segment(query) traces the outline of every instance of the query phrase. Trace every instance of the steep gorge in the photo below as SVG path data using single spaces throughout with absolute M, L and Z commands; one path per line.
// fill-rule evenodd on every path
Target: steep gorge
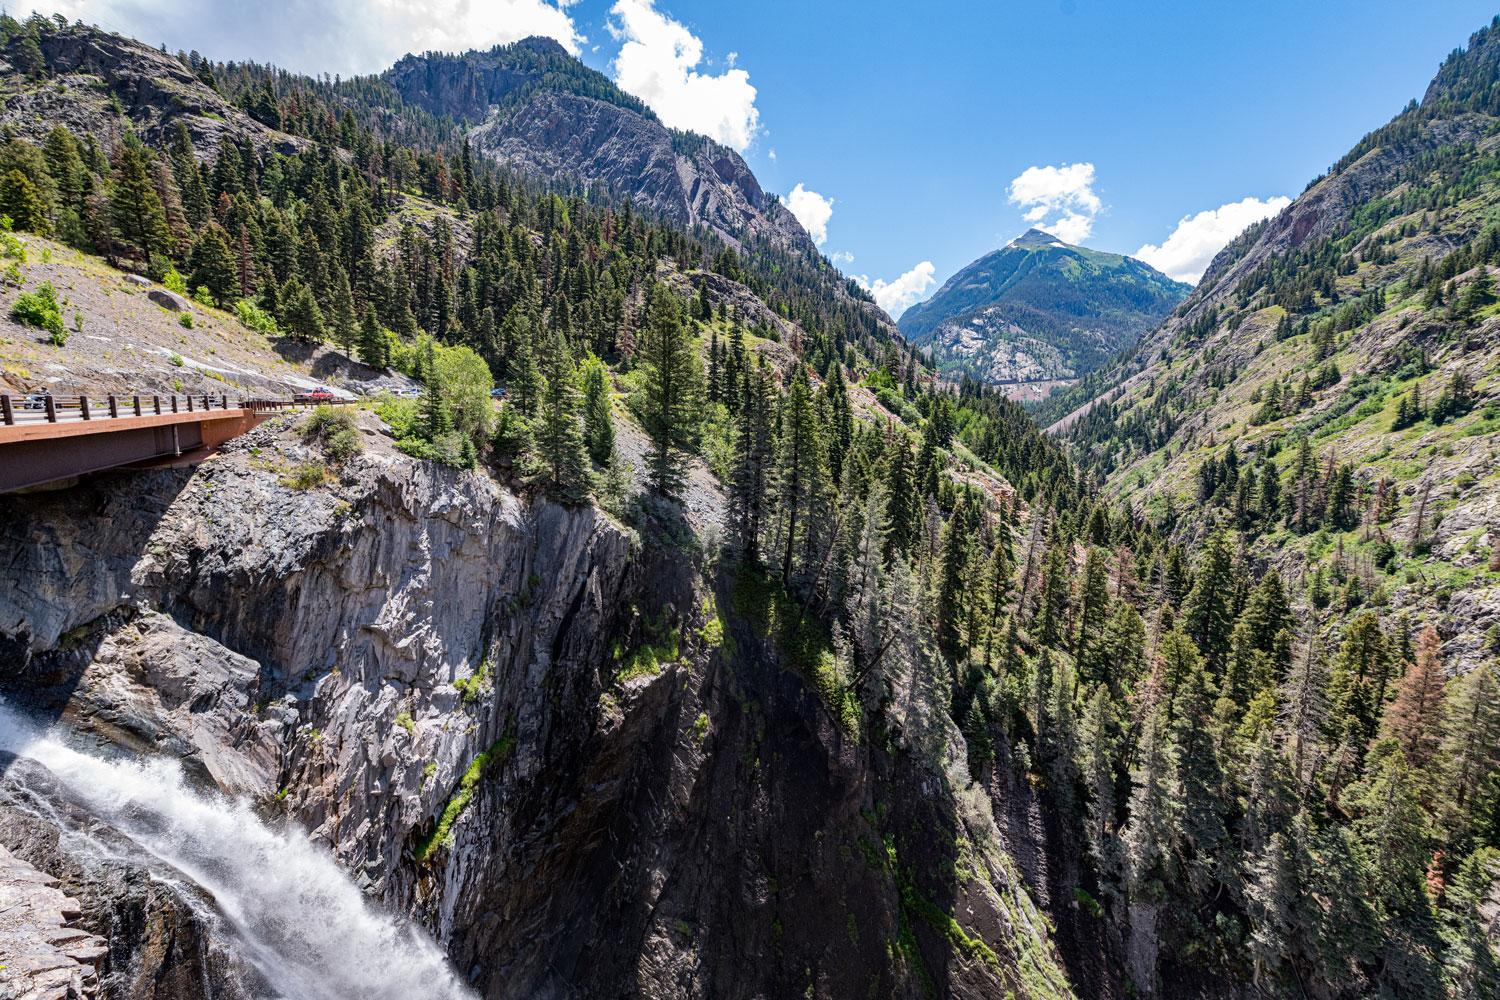
M 0 599 L 5 698 L 107 753 L 179 758 L 191 783 L 246 797 L 271 822 L 304 826 L 366 892 L 426 927 L 484 997 L 763 995 L 922 995 L 987 996 L 1003 984 L 1031 995 L 1067 995 L 1047 928 L 1003 846 L 987 798 L 969 780 L 962 739 L 944 715 L 868 746 L 840 725 L 768 620 L 787 611 L 767 584 L 706 566 L 697 540 L 660 509 L 644 542 L 597 509 L 522 500 L 487 478 L 380 453 L 362 456 L 331 487 L 299 492 L 279 483 L 276 468 L 302 448 L 268 425 L 200 468 L 116 475 L 54 493 L 4 498 L 0 550 L 9 554 Z M 106 875 L 64 827 L 98 826 L 100 816 L 49 820 L 29 806 L 51 782 L 32 765 L 6 768 L 0 844 L 46 869 L 85 904 L 81 926 L 109 941 L 102 996 L 134 997 L 144 964 L 157 976 L 230 975 L 235 942 L 196 913 L 206 902 L 158 857 Z M 198 948 L 156 955 L 144 928 L 118 919 L 124 896 L 157 895 L 205 940 Z M 253 975 L 234 987 L 259 996 Z

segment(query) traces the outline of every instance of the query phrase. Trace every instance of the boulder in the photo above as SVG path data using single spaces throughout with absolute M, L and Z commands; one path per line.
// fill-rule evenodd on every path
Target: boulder
M 153 288 L 147 295 L 152 301 L 166 309 L 176 312 L 184 312 L 190 310 L 190 302 L 182 296 L 163 288 Z

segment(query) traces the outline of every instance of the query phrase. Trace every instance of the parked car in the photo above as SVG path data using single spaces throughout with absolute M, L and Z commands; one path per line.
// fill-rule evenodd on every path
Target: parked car
M 505 387 L 496 387 L 491 390 L 489 395 L 493 399 L 505 399 L 507 394 Z
M 46 390 L 26 395 L 22 401 L 21 408 L 27 410 L 43 410 L 46 406 L 46 401 L 52 394 Z
M 333 392 L 325 387 L 319 386 L 310 391 L 298 395 L 294 397 L 298 402 L 311 403 L 320 403 L 332 401 L 337 398 Z
M 421 394 L 421 389 L 413 388 L 397 388 L 392 394 L 397 398 L 419 398 Z

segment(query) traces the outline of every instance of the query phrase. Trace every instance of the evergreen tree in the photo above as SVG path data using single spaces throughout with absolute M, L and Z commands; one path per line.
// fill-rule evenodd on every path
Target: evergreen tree
M 1079 769 L 1086 796 L 1085 838 L 1101 890 L 1107 899 L 1117 902 L 1123 889 L 1122 880 L 1124 873 L 1119 840 L 1116 834 L 1116 757 L 1119 738 L 1117 716 L 1106 685 L 1094 687 L 1081 723 Z
M 125 142 L 120 145 L 114 172 L 114 182 L 110 199 L 110 215 L 117 238 L 128 248 L 136 252 L 141 260 L 149 261 L 153 254 L 171 255 L 171 236 L 163 208 L 148 168 L 149 154 L 135 143 Z
M 793 578 L 794 557 L 817 528 L 810 520 L 825 481 L 824 450 L 814 408 L 812 394 L 805 367 L 798 365 L 781 406 L 779 451 L 777 457 L 777 505 L 783 519 L 779 531 L 782 578 L 789 583 Z
M 760 368 L 749 376 L 736 422 L 735 447 L 729 485 L 729 522 L 732 541 L 745 560 L 753 565 L 759 562 L 761 535 L 769 486 L 773 475 L 774 441 L 772 425 L 774 405 L 771 386 L 762 361 Z
M 375 369 L 384 370 L 389 366 L 389 342 L 385 331 L 380 325 L 373 305 L 367 305 L 359 325 L 358 343 L 359 361 Z
M 685 475 L 685 453 L 691 442 L 698 399 L 699 371 L 691 340 L 682 323 L 682 304 L 663 284 L 653 287 L 645 325 L 640 335 L 634 360 L 643 375 L 639 414 L 650 443 L 647 459 L 649 480 L 654 490 L 665 496 L 673 496 L 681 490 Z
M 1049 548 L 1044 575 L 1044 584 L 1034 629 L 1038 642 L 1045 646 L 1058 647 L 1067 633 L 1071 591 L 1071 571 L 1069 563 L 1070 543 L 1059 537 Z
M 1230 649 L 1230 638 L 1234 617 L 1231 603 L 1236 585 L 1229 541 L 1226 533 L 1221 528 L 1210 535 L 1197 565 L 1193 586 L 1187 597 L 1183 611 L 1184 628 L 1205 658 L 1210 673 L 1216 678 L 1222 676 Z
M 1398 684 L 1395 698 L 1386 706 L 1380 738 L 1394 740 L 1401 749 L 1409 765 L 1418 773 L 1433 760 L 1442 737 L 1445 680 L 1440 657 L 1441 641 L 1435 628 L 1429 624 L 1422 631 L 1418 639 L 1415 662 L 1408 667 Z
M 551 495 L 566 502 L 578 502 L 588 494 L 588 458 L 580 419 L 576 369 L 562 330 L 554 330 L 543 335 L 538 361 L 542 385 L 532 429 L 536 460 L 535 477 Z
M 311 289 L 294 278 L 282 292 L 282 301 L 280 317 L 287 332 L 296 339 L 311 343 L 321 343 L 326 337 L 326 327 L 322 311 L 312 293 Z
M 591 354 L 583 363 L 583 383 L 584 401 L 583 406 L 585 443 L 590 457 L 597 465 L 607 465 L 614 450 L 614 431 L 608 371 L 603 362 Z
M 204 229 L 194 244 L 188 260 L 191 287 L 195 288 L 206 287 L 218 305 L 223 306 L 238 298 L 239 284 L 235 262 L 223 229 L 215 222 Z

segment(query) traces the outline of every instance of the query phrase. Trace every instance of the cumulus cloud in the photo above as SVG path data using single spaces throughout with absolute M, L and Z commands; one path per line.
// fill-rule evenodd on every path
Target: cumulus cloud
M 845 266 L 852 264 L 855 260 L 855 256 L 852 252 L 841 250 L 831 252 L 827 258 L 836 265 Z
M 1196 284 L 1218 252 L 1246 228 L 1257 221 L 1276 214 L 1290 204 L 1291 198 L 1276 196 L 1263 200 L 1251 197 L 1183 217 L 1162 245 L 1145 244 L 1134 255 L 1175 280 Z
M 214 58 L 264 60 L 295 71 L 349 75 L 379 72 L 408 52 L 467 50 L 512 42 L 533 35 L 552 37 L 576 56 L 586 39 L 579 33 L 562 0 L 274 0 L 247 3 L 242 0 L 57 0 L 36 6 L 49 15 L 52 11 L 175 50 L 195 48 Z
M 624 90 L 644 100 L 669 127 L 699 132 L 743 153 L 760 128 L 755 89 L 750 83 L 748 72 L 732 65 L 716 76 L 694 70 L 703 60 L 703 44 L 683 25 L 656 11 L 653 0 L 617 0 L 611 11 L 615 19 L 609 29 L 623 44 L 614 62 L 615 82 Z
M 924 260 L 893 280 L 876 279 L 872 281 L 865 275 L 852 276 L 857 283 L 872 294 L 878 304 L 894 319 L 898 319 L 905 310 L 922 298 L 934 282 L 935 265 L 930 261 Z
M 806 189 L 803 183 L 799 182 L 788 195 L 781 199 L 783 203 L 802 225 L 817 245 L 821 246 L 827 240 L 827 227 L 832 215 L 834 201 L 814 191 Z
M 1009 201 L 1023 210 L 1023 218 L 1034 227 L 1052 233 L 1066 243 L 1080 243 L 1091 234 L 1094 220 L 1102 208 L 1102 202 L 1094 191 L 1095 167 L 1092 163 L 1077 163 L 1058 166 L 1031 166 L 1011 181 L 1008 190 Z

